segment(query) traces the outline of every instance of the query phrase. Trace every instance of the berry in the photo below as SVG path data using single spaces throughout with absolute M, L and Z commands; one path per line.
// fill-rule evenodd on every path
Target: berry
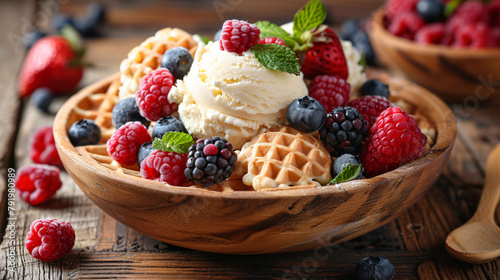
M 75 241 L 75 233 L 70 223 L 53 219 L 40 219 L 33 222 L 26 237 L 26 248 L 31 255 L 35 258 L 45 262 L 50 262 L 59 259 L 66 254 L 70 253 Z
M 336 34 L 331 29 L 327 29 L 317 36 L 323 37 L 324 41 L 319 41 L 314 43 L 313 47 L 309 48 L 304 54 L 299 54 L 301 65 L 301 70 L 306 78 L 312 78 L 318 75 L 337 75 L 347 81 L 348 73 L 347 65 L 342 46 Z
M 368 129 L 376 122 L 378 116 L 384 111 L 388 108 L 393 106 L 389 100 L 384 97 L 378 96 L 364 96 L 357 99 L 351 101 L 346 105 L 351 107 L 356 108 L 358 111 L 368 123 Z
M 359 158 L 351 154 L 343 154 L 334 161 L 333 168 L 333 173 L 334 177 L 338 175 L 349 165 L 355 165 L 360 164 Z M 356 179 L 361 179 L 362 177 L 362 173 L 361 171 L 359 175 Z
M 181 121 L 174 117 L 168 116 L 162 118 L 154 125 L 152 133 L 152 139 L 157 138 L 161 139 L 165 133 L 170 132 L 181 132 L 188 133 L 188 132 Z
M 51 22 L 53 29 L 58 32 L 62 30 L 64 26 L 69 25 L 73 27 L 74 27 L 74 21 L 72 17 L 66 14 L 57 14 L 52 18 Z
M 175 80 L 169 70 L 162 68 L 160 68 L 148 74 L 141 79 L 139 89 L 136 93 L 136 101 L 140 111 L 141 115 L 151 121 L 158 121 L 162 116 L 167 116 L 177 111 L 178 104 L 168 102 L 168 94 Z
M 152 140 L 145 126 L 139 122 L 130 122 L 117 129 L 108 141 L 106 145 L 107 151 L 109 155 L 119 163 L 126 165 L 132 165 L 137 162 L 137 156 L 140 146 L 144 143 L 149 142 Z
M 113 126 L 117 129 L 129 122 L 139 121 L 147 127 L 149 126 L 150 122 L 140 114 L 139 106 L 138 108 L 135 97 L 129 97 L 119 101 L 115 106 L 112 111 L 112 122 Z
M 141 177 L 146 179 L 155 180 L 175 186 L 180 186 L 186 182 L 186 178 L 184 174 L 184 169 L 186 168 L 187 154 L 182 154 L 171 152 L 166 152 L 157 150 L 154 151 L 141 162 L 140 168 Z
M 23 200 L 31 205 L 37 205 L 45 202 L 51 199 L 60 188 L 62 185 L 60 178 L 60 172 L 59 168 L 53 166 L 42 164 L 30 164 L 20 169 L 16 177 L 15 182 L 16 189 L 19 195 Z
M 144 143 L 140 146 L 137 157 L 137 162 L 139 167 L 141 166 L 141 162 L 155 150 L 153 147 L 153 141 L 145 143 Z
M 425 26 L 420 29 L 415 35 L 415 41 L 420 44 L 426 44 L 424 45 L 433 44 L 441 44 L 443 41 L 445 37 L 446 33 L 446 28 L 445 24 L 441 23 L 434 23 Z
M 93 120 L 83 119 L 73 123 L 68 132 L 68 136 L 71 142 L 74 146 L 93 145 L 98 144 L 101 140 L 101 132 L 99 127 Z
M 234 52 L 240 54 L 256 45 L 260 40 L 259 36 L 260 34 L 260 29 L 255 25 L 244 21 L 234 20 L 226 20 L 223 25 L 221 36 L 219 41 L 220 43 L 220 49 L 230 52 Z
M 365 169 L 366 176 L 375 176 L 393 170 L 402 165 L 421 156 L 424 151 L 427 140 L 426 136 L 422 133 L 415 120 L 405 112 L 398 107 L 391 107 L 380 114 L 375 124 L 371 127 L 363 147 L 360 157 L 362 163 Z
M 20 74 L 19 83 L 19 92 L 22 97 L 31 95 L 33 91 L 39 88 L 46 87 L 50 89 L 54 94 L 62 94 L 74 89 L 81 79 L 83 74 L 83 66 L 74 64 L 79 58 L 73 51 L 69 42 L 64 38 L 57 36 L 47 36 L 37 41 L 29 51 L 26 58 Z
M 416 32 L 425 25 L 425 21 L 423 19 L 418 13 L 414 12 L 404 12 L 394 16 L 394 18 L 389 25 L 388 31 L 395 35 L 409 40 L 413 40 Z
M 55 144 L 52 127 L 40 127 L 35 133 L 32 139 L 31 144 L 30 157 L 34 163 L 45 164 L 56 166 L 62 168 L 63 166 L 57 151 Z
M 361 95 L 364 96 L 381 96 L 386 98 L 389 99 L 390 93 L 387 85 L 379 80 L 375 79 L 370 79 L 372 80 L 367 80 L 362 86 L 360 90 Z
M 366 136 L 368 129 L 367 127 L 368 123 L 364 120 L 362 115 L 354 108 L 350 107 L 337 107 L 328 114 L 324 126 L 319 131 L 320 137 L 323 143 L 332 156 L 337 157 L 345 153 L 356 154 L 361 150 L 362 144 Z
M 284 46 L 287 46 L 285 42 L 281 39 L 276 37 L 267 37 L 260 40 L 259 44 L 276 44 Z
M 386 259 L 381 257 L 374 257 L 370 256 L 362 259 L 356 267 L 355 270 L 355 280 L 392 280 L 394 276 L 395 272 L 394 266 Z
M 106 13 L 106 9 L 102 4 L 98 3 L 91 3 L 87 8 L 85 15 L 83 17 L 75 19 L 74 24 L 75 28 L 82 36 L 87 37 L 91 37 L 99 35 L 99 28 L 101 24 L 105 21 Z
M 347 41 L 352 41 L 355 34 L 359 31 L 360 31 L 359 25 L 359 21 L 354 19 L 351 19 L 346 21 L 341 25 L 340 34 L 341 39 Z
M 485 48 L 489 45 L 491 38 L 491 31 L 488 25 L 482 22 L 468 24 L 458 28 L 458 30 L 455 36 L 455 41 L 453 45 L 454 47 L 465 48 L 472 48 L 476 49 Z
M 340 106 L 344 106 L 349 101 L 350 89 L 350 84 L 344 79 L 338 76 L 320 75 L 314 77 L 309 86 L 309 96 L 319 101 L 324 107 L 327 113 L 336 108 Z
M 364 54 L 364 56 L 365 60 L 368 65 L 374 65 L 375 63 L 376 55 L 371 43 L 369 37 L 365 31 L 360 30 L 353 36 L 353 40 L 352 41 L 353 45 L 359 52 Z
M 219 29 L 215 34 L 213 38 L 214 43 L 215 42 L 219 41 L 220 38 L 222 33 L 222 29 Z
M 25 46 L 26 50 L 28 50 L 40 39 L 46 36 L 47 36 L 47 34 L 37 29 L 35 29 L 35 30 L 27 34 L 23 37 L 23 43 Z
M 443 3 L 439 0 L 420 0 L 417 5 L 417 11 L 422 18 L 427 22 L 430 23 L 442 21 L 444 18 L 444 11 L 445 7 Z
M 480 1 L 466 1 L 457 8 L 452 16 L 455 17 L 460 18 L 461 25 L 469 23 L 473 23 L 482 22 L 489 23 L 489 17 L 488 8 L 485 4 Z
M 47 88 L 37 88 L 33 93 L 30 100 L 31 104 L 36 107 L 43 112 L 48 114 L 49 112 L 49 108 L 51 104 L 54 99 L 54 97 L 51 91 Z
M 286 116 L 287 120 L 291 126 L 299 131 L 307 133 L 311 133 L 320 129 L 323 125 L 326 119 L 326 113 L 325 109 L 321 103 L 315 99 L 307 96 L 295 99 L 288 107 L 286 112 Z
M 213 138 L 200 139 L 193 145 L 189 148 L 188 157 L 184 174 L 189 180 L 195 184 L 203 186 L 209 186 L 222 181 L 230 177 L 234 170 L 237 159 L 237 155 L 233 150 L 233 146 L 223 138 L 217 137 L 211 137 Z
M 488 4 L 487 8 L 489 15 L 489 20 L 491 25 L 494 26 L 500 26 L 500 0 L 493 0 Z
M 390 20 L 391 19 L 392 19 L 399 14 L 406 12 L 413 11 L 415 11 L 417 6 L 418 0 L 387 0 L 386 5 L 386 13 Z
M 183 47 L 176 47 L 170 49 L 165 52 L 162 58 L 161 63 L 161 67 L 168 69 L 175 79 L 182 79 L 189 71 L 193 62 L 193 58 L 187 49 Z

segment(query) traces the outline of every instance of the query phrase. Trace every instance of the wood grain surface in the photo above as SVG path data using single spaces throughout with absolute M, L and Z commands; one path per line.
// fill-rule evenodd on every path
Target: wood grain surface
M 104 214 L 83 194 L 65 172 L 63 186 L 52 201 L 40 207 L 32 207 L 17 199 L 15 239 L 16 263 L 13 276 L 7 271 L 7 241 L 9 234 L 6 230 L 5 188 L 0 188 L 2 208 L 0 215 L 4 224 L 0 230 L 5 234 L 0 249 L 0 279 L 201 279 L 206 278 L 231 279 L 352 279 L 355 266 L 361 258 L 371 255 L 386 257 L 396 266 L 396 279 L 499 279 L 500 259 L 478 265 L 467 264 L 454 259 L 445 251 L 444 242 L 447 234 L 472 217 L 480 197 L 487 155 L 500 139 L 500 112 L 497 104 L 487 104 L 481 107 L 462 102 L 450 106 L 457 118 L 458 136 L 447 168 L 426 196 L 392 222 L 374 231 L 355 239 L 318 252 L 312 251 L 279 255 L 237 256 L 205 253 L 173 246 L 141 235 Z M 14 1 L 0 0 L 0 47 L 2 62 L 0 80 L 0 105 L 2 109 L 0 144 L 2 164 L 16 169 L 29 162 L 27 153 L 29 139 L 34 132 L 29 129 L 52 123 L 53 116 L 42 115 L 27 103 L 15 99 L 16 76 L 24 56 L 16 54 L 5 37 L 10 31 L 21 34 L 22 26 L 18 24 L 25 16 L 29 20 L 41 9 L 34 1 L 22 0 Z M 87 58 L 95 67 L 87 70 L 82 86 L 98 80 L 117 71 L 118 64 L 130 49 L 163 25 L 156 17 L 158 26 L 144 24 L 121 17 L 121 13 L 132 14 L 134 9 L 128 11 L 127 6 L 138 7 L 131 2 L 107 1 L 122 12 L 113 11 L 113 18 L 124 25 L 113 23 L 104 28 L 107 37 L 89 40 Z M 46 264 L 33 259 L 24 248 L 25 236 L 33 219 L 50 217 L 71 221 L 77 233 L 77 239 L 72 253 L 61 260 Z M 372 13 L 366 1 L 334 1 L 363 16 Z M 87 1 L 69 1 L 62 8 L 65 12 L 81 11 Z M 15 145 L 16 155 L 13 161 L 5 160 L 12 150 L 13 139 L 17 139 Z M 217 26 L 194 24 L 204 30 L 217 31 Z M 256 14 L 255 9 L 248 9 L 239 13 Z M 141 13 L 140 18 L 146 22 L 150 17 Z M 6 180 L 2 177 L 0 186 L 6 186 Z M 22 112 L 21 123 L 17 124 L 18 115 Z M 58 99 L 56 106 L 63 103 L 65 99 Z M 201 32 L 194 27 L 191 32 Z M 177 5 L 183 1 L 171 1 Z

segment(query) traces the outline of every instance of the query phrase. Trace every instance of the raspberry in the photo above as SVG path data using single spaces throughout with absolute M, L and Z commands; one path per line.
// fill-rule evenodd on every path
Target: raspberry
M 221 36 L 219 41 L 220 49 L 230 52 L 234 52 L 240 54 L 256 45 L 260 40 L 259 36 L 260 34 L 260 29 L 255 25 L 244 21 L 234 20 L 226 20 L 223 25 Z
M 259 44 L 276 44 L 284 46 L 287 46 L 285 42 L 281 39 L 276 37 L 267 37 L 260 40 Z
M 175 186 L 180 186 L 186 182 L 186 178 L 184 174 L 184 169 L 186 168 L 187 154 L 182 154 L 171 152 L 167 152 L 155 150 L 141 162 L 141 177 L 147 179 L 155 180 Z
M 418 2 L 418 0 L 388 0 L 386 3 L 386 12 L 387 16 L 391 19 L 395 17 L 395 16 L 404 12 L 412 11 L 416 11 L 416 7 Z
M 327 113 L 340 106 L 346 105 L 349 100 L 350 90 L 350 84 L 344 79 L 339 76 L 333 75 L 334 76 L 324 75 L 319 75 L 314 77 L 309 86 L 309 96 L 317 100 L 324 106 Z
M 491 40 L 490 36 L 491 32 L 489 26 L 481 22 L 472 23 L 459 28 L 457 32 L 455 37 L 455 41 L 453 45 L 454 47 L 465 48 L 476 48 L 474 49 L 484 48 L 488 46 Z
M 488 7 L 483 3 L 479 1 L 466 1 L 457 8 L 454 13 L 452 17 L 457 17 L 461 19 L 461 24 L 472 23 L 482 22 L 489 23 L 489 18 Z
M 494 0 L 489 3 L 487 7 L 489 15 L 489 19 L 492 26 L 500 26 L 500 0 Z
M 404 12 L 396 15 L 390 24 L 388 28 L 389 32 L 397 36 L 405 38 L 411 40 L 413 40 L 416 32 L 425 25 L 425 21 L 423 19 L 418 13 L 414 12 Z
M 62 163 L 58 154 L 56 148 L 53 135 L 53 128 L 48 126 L 39 128 L 35 133 L 31 142 L 31 147 L 30 154 L 31 158 L 34 163 L 53 165 L 58 167 L 63 168 Z
M 136 93 L 136 102 L 140 110 L 141 115 L 151 121 L 158 121 L 162 116 L 167 116 L 177 111 L 178 104 L 168 102 L 168 94 L 175 80 L 172 74 L 167 69 L 161 68 L 148 74 L 141 79 L 139 89 Z
M 415 41 L 420 44 L 426 44 L 424 45 L 433 44 L 441 44 L 445 36 L 446 32 L 446 26 L 442 23 L 434 23 L 425 26 L 420 29 L 415 35 Z
M 26 248 L 31 255 L 35 258 L 46 262 L 50 262 L 59 259 L 64 255 L 70 253 L 75 241 L 75 233 L 70 223 L 53 219 L 40 219 L 33 222 L 26 237 Z
M 491 30 L 491 35 L 490 42 L 489 46 L 494 47 L 499 47 L 500 45 L 500 26 L 498 27 L 493 27 Z
M 366 176 L 375 176 L 393 170 L 402 165 L 421 156 L 424 151 L 427 140 L 426 136 L 422 133 L 415 120 L 405 112 L 398 107 L 393 107 L 384 111 L 377 119 L 376 124 L 372 126 L 370 130 L 361 152 L 360 159 L 365 169 Z
M 133 165 L 137 160 L 137 155 L 140 147 L 143 143 L 150 142 L 152 139 L 148 132 L 146 127 L 142 123 L 138 122 L 130 122 L 117 129 L 108 141 L 106 145 L 107 151 L 110 156 L 114 159 L 121 164 L 126 165 Z
M 393 106 L 389 100 L 384 97 L 378 96 L 364 96 L 357 99 L 351 101 L 346 105 L 351 107 L 356 108 L 363 117 L 368 123 L 368 129 L 375 123 L 377 118 L 382 112 L 388 108 Z
M 15 183 L 17 192 L 23 200 L 31 205 L 37 205 L 45 202 L 51 199 L 60 188 L 62 185 L 60 178 L 60 172 L 59 168 L 53 166 L 42 164 L 30 164 L 20 169 L 16 177 Z
M 355 154 L 359 153 L 368 130 L 367 125 L 368 124 L 360 113 L 355 108 L 349 107 L 338 107 L 331 111 L 327 116 L 324 126 L 319 130 L 320 138 L 328 151 L 332 156 L 337 157 L 346 153 Z
M 237 155 L 233 150 L 233 146 L 223 138 L 217 137 L 211 137 L 213 138 L 200 139 L 193 145 L 189 148 L 186 168 L 184 171 L 185 176 L 192 182 L 197 185 L 208 186 L 218 183 L 230 177 L 234 170 L 237 159 Z

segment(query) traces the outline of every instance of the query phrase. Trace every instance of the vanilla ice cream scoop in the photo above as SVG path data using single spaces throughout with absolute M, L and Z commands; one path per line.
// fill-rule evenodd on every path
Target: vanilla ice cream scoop
M 295 99 L 307 95 L 308 91 L 302 77 L 284 72 L 270 70 L 257 61 L 254 54 L 249 50 L 240 55 L 220 50 L 218 42 L 206 44 L 200 43 L 196 52 L 191 70 L 185 77 L 183 81 L 179 80 L 169 93 L 169 101 L 179 103 L 179 116 L 186 128 L 194 137 L 199 138 L 218 136 L 226 138 L 235 148 L 239 148 L 253 136 L 267 129 L 284 123 L 286 107 Z

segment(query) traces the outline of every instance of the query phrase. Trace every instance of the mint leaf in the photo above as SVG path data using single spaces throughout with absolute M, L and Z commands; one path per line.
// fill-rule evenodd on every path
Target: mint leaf
M 212 41 L 211 39 L 206 36 L 198 34 L 194 34 L 193 37 L 198 36 L 201 41 L 206 44 L 207 44 L 211 41 Z
M 282 39 L 290 48 L 294 48 L 296 42 L 290 34 L 289 34 L 279 26 L 275 24 L 268 21 L 259 21 L 254 24 L 260 29 L 260 38 L 262 39 L 268 37 L 276 37 Z
M 464 1 L 460 0 L 450 0 L 445 6 L 445 12 L 444 10 L 445 17 L 449 18 L 458 7 Z
M 161 139 L 157 138 L 154 139 L 153 146 L 154 149 L 168 152 L 183 153 L 187 153 L 189 148 L 195 143 L 191 135 L 183 132 L 167 132 Z
M 359 65 L 363 67 L 362 72 L 365 73 L 366 71 L 367 66 L 365 53 L 363 52 L 361 52 L 361 57 L 358 63 L 358 65 Z
M 322 23 L 323 23 L 326 18 L 327 14 L 326 7 L 322 4 L 321 0 L 312 0 L 306 4 L 305 8 L 300 10 L 295 14 L 293 28 L 294 34 L 294 38 L 299 38 L 305 32 L 313 29 L 317 27 Z
M 341 173 L 336 176 L 332 181 L 330 181 L 329 185 L 334 184 L 338 184 L 344 182 L 345 182 L 356 179 L 358 177 L 362 170 L 362 165 L 360 164 L 349 164 L 348 166 L 343 169 Z
M 271 70 L 276 70 L 289 73 L 296 75 L 300 75 L 300 66 L 299 61 L 295 53 L 288 47 L 276 44 L 257 44 L 251 49 L 257 59 L 262 65 Z

